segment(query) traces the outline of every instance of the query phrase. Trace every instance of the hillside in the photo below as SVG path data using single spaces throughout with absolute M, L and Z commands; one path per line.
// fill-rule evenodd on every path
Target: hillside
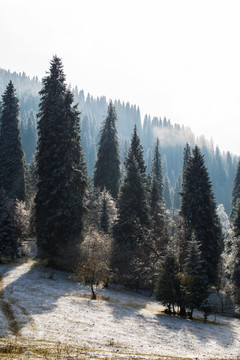
M 240 357 L 240 319 L 217 317 L 208 323 L 204 323 L 200 318 L 201 314 L 197 314 L 197 319 L 192 321 L 168 316 L 162 312 L 164 308 L 151 298 L 117 289 L 101 289 L 95 301 L 89 299 L 90 292 L 88 288 L 77 283 L 67 273 L 53 270 L 31 260 L 21 264 L 0 265 L 0 320 L 1 324 L 0 333 L 0 359 L 7 359 L 107 359 L 194 359 L 198 358 L 211 359 L 236 359 Z M 3 350 L 18 354 L 3 354 Z
M 224 153 L 210 141 L 203 136 L 197 138 L 191 130 L 191 129 L 182 125 L 175 124 L 165 117 L 153 117 L 141 114 L 139 107 L 119 100 L 113 100 L 118 116 L 117 124 L 121 159 L 122 163 L 124 162 L 128 149 L 134 125 L 137 125 L 138 131 L 144 151 L 144 157 L 148 174 L 151 170 L 151 165 L 156 137 L 160 139 L 163 173 L 165 177 L 165 184 L 169 182 L 171 199 L 166 200 L 167 206 L 170 210 L 172 206 L 178 208 L 179 201 L 175 198 L 179 197 L 178 193 L 179 177 L 182 173 L 183 155 L 183 151 L 187 141 L 192 148 L 198 143 L 205 158 L 206 165 L 209 171 L 211 181 L 213 185 L 213 190 L 216 198 L 217 204 L 223 204 L 228 215 L 230 213 L 232 188 L 237 164 L 239 158 L 230 152 Z M 30 163 L 34 155 L 37 142 L 37 119 L 36 115 L 38 111 L 39 97 L 38 92 L 41 88 L 41 82 L 37 77 L 29 78 L 24 72 L 19 74 L 0 69 L 0 96 L 2 95 L 8 82 L 12 80 L 16 88 L 20 103 L 20 114 L 22 141 L 27 163 Z M 92 178 L 97 152 L 99 131 L 103 120 L 106 116 L 108 101 L 105 96 L 95 98 L 89 94 L 85 94 L 84 92 L 76 87 L 71 90 L 73 90 L 75 102 L 78 103 L 79 109 L 81 113 L 81 131 L 82 145 L 90 179 Z

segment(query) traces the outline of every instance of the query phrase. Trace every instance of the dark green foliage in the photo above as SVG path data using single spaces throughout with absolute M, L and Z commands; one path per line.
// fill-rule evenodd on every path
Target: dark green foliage
M 108 114 L 106 119 L 103 124 L 100 134 L 100 138 L 94 175 L 94 186 L 100 188 L 102 191 L 104 188 L 116 199 L 118 195 L 120 180 L 120 159 L 117 132 L 116 126 L 117 116 L 115 108 L 110 101 L 108 108 Z
M 143 154 L 143 148 L 140 142 L 140 139 L 137 133 L 137 128 L 135 124 L 133 132 L 133 134 L 131 139 L 131 143 L 130 147 L 128 151 L 128 155 L 125 161 L 125 165 L 126 169 L 127 170 L 129 166 L 131 166 L 132 159 L 135 158 L 136 162 L 137 162 L 140 173 L 145 176 L 146 167 L 145 164 Z
M 155 178 L 155 182 L 157 187 L 158 187 L 158 195 L 157 201 L 162 201 L 163 199 L 163 184 L 162 167 L 161 160 L 160 147 L 160 143 L 158 137 L 155 144 L 154 153 L 154 154 L 152 162 L 152 177 Z
M 138 228 L 138 223 L 142 225 L 149 225 L 149 217 L 147 200 L 146 187 L 141 173 L 136 160 L 134 157 L 131 157 L 131 162 L 128 157 L 128 166 L 126 174 L 120 192 L 118 204 L 119 212 L 119 217 L 117 222 L 116 229 L 118 228 L 120 233 L 126 235 L 126 240 L 134 244 L 135 232 L 137 226 Z M 120 231 L 119 226 L 121 229 Z
M 158 256 L 163 255 L 165 248 L 168 242 L 168 225 L 165 205 L 163 199 L 162 167 L 161 162 L 161 157 L 159 149 L 159 140 L 157 139 L 155 147 L 154 156 L 152 163 L 151 191 L 150 194 L 150 203 L 151 225 L 151 234 L 152 240 L 151 242 Z
M 0 184 L 6 192 L 10 199 L 15 199 L 24 200 L 25 196 L 24 171 L 24 157 L 21 140 L 19 121 L 19 102 L 12 82 L 10 81 L 2 97 L 1 116 L 0 154 Z
M 18 248 L 17 240 L 14 223 L 13 216 L 13 211 L 11 214 L 11 210 L 14 206 L 13 200 L 9 201 L 4 190 L 0 187 L 0 258 L 9 258 L 13 259 L 17 256 Z
M 240 162 L 239 160 L 237 167 L 234 182 L 232 192 L 231 211 L 230 217 L 231 221 L 234 221 L 236 216 L 237 216 L 237 203 L 240 198 Z
M 186 226 L 195 232 L 196 239 L 200 244 L 203 259 L 206 272 L 210 283 L 214 283 L 216 279 L 217 268 L 222 248 L 222 234 L 219 220 L 216 213 L 216 206 L 211 184 L 207 170 L 204 163 L 204 159 L 197 145 L 193 150 L 193 157 L 188 160 L 184 173 L 184 179 L 182 193 L 182 202 L 181 213 L 186 223 Z
M 193 309 L 200 309 L 201 305 L 208 295 L 208 279 L 206 275 L 204 263 L 202 259 L 200 250 L 200 246 L 193 235 L 189 246 L 187 258 L 185 260 L 185 264 L 182 278 L 181 279 L 181 290 L 183 294 L 184 302 L 185 306 L 190 309 L 190 318 L 192 315 Z
M 177 221 L 177 234 L 176 232 L 177 248 L 178 256 L 179 268 L 182 273 L 184 266 L 184 264 L 187 256 L 190 240 L 191 242 L 192 230 L 189 223 L 189 222 L 185 220 L 183 216 L 180 215 L 182 214 L 178 214 Z
M 186 145 L 184 149 L 183 156 L 183 172 L 184 172 L 187 165 L 188 161 L 191 157 L 191 149 L 188 143 L 186 143 Z
M 144 150 L 144 159 L 148 166 L 147 171 L 151 171 L 151 162 L 153 155 L 154 145 L 156 133 L 160 136 L 162 160 L 164 169 L 166 160 L 168 171 L 168 175 L 171 188 L 175 187 L 177 176 L 182 171 L 183 163 L 182 155 L 185 142 L 187 142 L 192 148 L 195 144 L 195 137 L 191 129 L 176 124 L 172 124 L 169 120 L 155 117 L 145 116 L 142 127 L 139 108 L 135 105 L 118 101 L 114 101 L 114 103 L 118 116 L 117 124 L 119 139 L 120 155 L 123 162 L 126 156 L 125 152 L 126 148 L 125 143 L 130 144 L 132 128 L 136 123 Z M 40 81 L 35 77 L 31 79 L 24 73 L 13 73 L 0 69 L 0 93 L 5 89 L 11 78 L 16 87 L 20 102 L 20 112 L 22 139 L 24 151 L 26 156 L 26 161 L 30 162 L 35 151 L 36 135 L 36 113 L 38 110 L 39 99 L 38 92 L 41 87 Z M 204 155 L 206 165 L 209 170 L 210 177 L 213 184 L 213 190 L 218 204 L 223 203 L 225 209 L 228 215 L 230 213 L 230 209 L 232 186 L 237 164 L 239 159 L 236 155 L 228 153 L 222 153 L 215 149 L 212 141 L 207 141 L 202 135 L 198 140 L 201 150 Z M 99 132 L 99 127 L 107 111 L 107 100 L 104 96 L 95 98 L 76 87 L 73 89 L 75 101 L 79 103 L 79 108 L 81 112 L 82 141 L 82 145 L 86 161 L 88 166 L 89 175 L 92 179 L 96 158 L 96 145 Z
M 143 256 L 142 251 L 138 251 L 143 243 L 145 242 L 145 230 L 150 225 L 146 186 L 146 177 L 144 171 L 145 168 L 142 156 L 142 149 L 135 127 L 132 141 L 125 164 L 126 168 L 126 174 L 120 191 L 118 203 L 119 215 L 114 230 L 115 243 L 114 244 L 114 253 L 113 266 L 118 273 L 118 281 L 120 281 L 126 285 L 130 286 L 134 284 L 133 277 L 135 273 L 135 280 L 136 278 L 136 268 L 138 268 L 138 263 L 137 259 Z
M 167 305 L 169 312 L 174 311 L 174 305 L 179 304 L 180 296 L 180 282 L 178 270 L 178 266 L 175 255 L 169 248 L 167 252 L 160 264 L 158 276 L 155 289 L 155 295 L 156 299 L 162 303 L 163 305 Z M 172 310 L 171 309 L 172 306 Z
M 232 221 L 233 236 L 238 237 L 240 236 L 240 197 L 236 202 L 234 208 L 234 217 Z
M 73 106 L 73 95 L 66 87 L 62 61 L 55 55 L 51 63 L 49 75 L 43 79 L 43 87 L 40 93 L 41 97 L 38 128 L 39 139 L 36 158 L 38 179 L 37 188 L 37 193 L 35 201 L 36 205 L 36 228 L 38 247 L 42 254 L 48 256 L 53 263 L 65 259 L 65 264 L 71 257 L 75 258 L 77 254 L 76 249 L 81 241 L 84 227 L 84 222 L 86 210 L 85 208 L 84 199 L 87 183 L 86 170 L 80 142 L 80 138 L 79 113 L 76 106 Z

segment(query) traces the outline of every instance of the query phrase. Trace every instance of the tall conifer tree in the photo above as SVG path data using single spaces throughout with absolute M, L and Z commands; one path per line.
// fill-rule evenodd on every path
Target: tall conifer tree
M 157 201 L 162 201 L 163 197 L 163 182 L 162 167 L 160 149 L 160 143 L 158 137 L 155 144 L 154 153 L 154 154 L 152 162 L 152 178 L 155 178 L 155 180 L 157 184 L 159 190 L 158 191 L 158 197 Z
M 220 223 L 216 213 L 216 205 L 212 189 L 212 185 L 210 181 L 208 173 L 204 163 L 204 159 L 197 145 L 193 150 L 193 157 L 188 160 L 184 173 L 184 180 L 182 192 L 182 202 L 181 213 L 184 218 L 186 224 L 195 234 L 197 242 L 200 244 L 200 248 L 204 262 L 205 269 L 209 283 L 215 283 L 217 272 L 217 268 L 222 246 L 222 235 Z
M 140 139 L 137 133 L 137 128 L 135 124 L 132 136 L 131 141 L 130 147 L 128 151 L 128 155 L 125 161 L 125 164 L 126 170 L 130 164 L 131 167 L 132 160 L 133 156 L 137 162 L 139 169 L 140 173 L 145 177 L 146 168 L 143 156 L 143 147 L 141 144 Z
M 182 212 L 180 211 L 179 223 L 178 230 L 178 239 L 179 259 L 180 271 L 182 271 L 184 262 L 187 256 L 187 252 L 189 247 L 189 241 L 190 243 L 192 236 L 192 232 L 193 234 L 191 227 L 190 227 L 188 219 L 182 216 Z M 183 152 L 183 159 L 182 178 L 182 182 L 180 190 L 180 194 L 181 198 L 180 203 L 180 209 L 182 209 L 182 196 L 183 194 L 181 190 L 185 188 L 185 184 L 188 179 L 186 170 L 188 162 L 191 158 L 191 149 L 188 143 L 187 142 Z
M 73 96 L 66 86 L 62 62 L 60 58 L 54 56 L 50 66 L 50 72 L 43 80 L 43 87 L 40 93 L 41 97 L 38 128 L 39 137 L 36 158 L 38 179 L 36 201 L 36 228 L 38 248 L 42 254 L 48 256 L 53 264 L 58 266 L 69 267 L 69 263 L 74 260 L 76 253 L 76 249 L 82 238 L 82 233 L 84 228 L 85 210 L 84 197 L 87 184 L 86 170 L 80 140 L 79 113 L 76 106 L 73 106 Z
M 234 217 L 232 222 L 233 234 L 234 236 L 232 240 L 231 247 L 231 258 L 232 260 L 230 264 L 231 282 L 233 286 L 233 292 L 234 298 L 237 304 L 240 304 L 240 199 L 238 199 L 235 205 Z
M 200 246 L 196 239 L 193 233 L 191 242 L 189 245 L 188 254 L 185 260 L 185 263 L 182 280 L 182 284 L 181 284 L 185 306 L 190 309 L 190 318 L 192 318 L 193 310 L 196 309 L 200 309 L 203 302 L 208 296 L 208 287 L 207 289 L 208 279 L 205 270 L 204 261 L 201 257 Z
M 104 188 L 116 199 L 118 195 L 120 180 L 120 163 L 119 146 L 118 141 L 116 124 L 117 118 L 117 114 L 114 106 L 111 100 L 108 107 L 108 114 L 103 124 L 100 134 L 100 138 L 94 175 L 94 186 L 100 188 L 102 191 Z
M 162 168 L 160 151 L 159 146 L 159 139 L 157 139 L 155 146 L 154 152 L 154 156 L 152 162 L 151 184 L 150 203 L 151 222 L 152 238 L 152 245 L 156 250 L 158 257 L 163 254 L 166 246 L 168 242 L 168 237 L 167 220 L 165 204 L 163 200 L 163 187 Z
M 25 196 L 24 166 L 24 156 L 20 132 L 19 111 L 19 103 L 13 83 L 10 81 L 2 97 L 1 116 L 0 154 L 0 179 L 1 185 L 7 194 L 9 199 L 13 199 L 24 200 Z
M 183 172 L 184 172 L 188 161 L 191 157 L 191 149 L 188 143 L 186 143 L 186 145 L 184 149 L 183 158 Z
M 169 313 L 176 312 L 174 308 L 176 304 L 179 305 L 180 293 L 180 280 L 178 276 L 178 266 L 175 254 L 174 253 L 171 248 L 168 248 L 166 254 L 161 260 L 158 273 L 157 280 L 155 286 L 155 295 L 156 299 L 162 303 L 163 305 L 167 305 Z
M 114 228 L 114 234 L 115 240 L 113 264 L 114 268 L 118 270 L 119 279 L 117 280 L 129 286 L 134 284 L 137 276 L 136 270 L 144 256 L 141 252 L 141 247 L 144 242 L 144 230 L 149 226 L 149 213 L 147 197 L 145 169 L 141 144 L 135 127 L 133 133 L 132 140 L 125 163 L 126 170 L 126 174 L 120 191 L 118 203 L 119 213 L 118 219 Z

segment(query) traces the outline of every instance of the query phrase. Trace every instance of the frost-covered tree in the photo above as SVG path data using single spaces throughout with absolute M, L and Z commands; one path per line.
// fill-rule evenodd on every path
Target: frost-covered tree
M 182 193 L 182 199 L 181 214 L 185 220 L 186 226 L 195 233 L 196 239 L 199 242 L 206 273 L 208 277 L 209 283 L 214 283 L 217 275 L 217 266 L 219 261 L 222 248 L 222 233 L 219 219 L 216 212 L 216 205 L 212 189 L 212 185 L 210 181 L 207 169 L 205 166 L 203 155 L 201 154 L 200 149 L 196 146 L 193 150 L 193 156 L 188 161 L 184 173 L 184 179 Z
M 117 211 L 116 202 L 108 191 L 104 190 L 101 192 L 99 188 L 91 187 L 87 190 L 86 202 L 88 213 L 88 227 L 95 230 L 100 232 L 104 229 L 109 230 L 106 232 L 112 233 L 112 228 L 117 218 Z
M 0 121 L 1 125 L 0 140 L 0 184 L 6 192 L 9 199 L 15 199 L 24 200 L 25 196 L 24 166 L 24 155 L 23 151 L 20 131 L 19 110 L 19 103 L 13 83 L 10 81 L 2 97 L 1 112 L 1 116 Z
M 112 239 L 109 235 L 104 232 L 99 232 L 91 228 L 85 235 L 84 240 L 80 247 L 80 256 L 78 264 L 75 270 L 75 272 L 79 280 L 87 285 L 91 287 L 91 299 L 96 299 L 97 295 L 97 287 L 102 285 L 106 286 L 108 284 L 110 271 L 111 252 L 112 246 Z
M 115 199 L 117 198 L 119 189 L 120 181 L 120 160 L 118 139 L 117 132 L 116 124 L 117 118 L 117 114 L 114 106 L 111 100 L 108 107 L 108 113 L 106 118 L 102 126 L 100 133 L 100 138 L 97 156 L 97 160 L 95 165 L 94 180 L 94 186 L 100 188 L 100 190 L 106 189 Z
M 87 182 L 86 170 L 80 140 L 79 112 L 77 110 L 77 106 L 72 104 L 74 100 L 72 93 L 67 88 L 61 59 L 55 55 L 51 61 L 49 74 L 43 80 L 43 87 L 40 93 L 41 99 L 40 104 L 38 130 L 39 137 L 36 157 L 37 173 L 38 178 L 36 200 L 35 198 L 36 210 L 36 228 L 38 249 L 41 254 L 50 258 L 50 262 L 54 265 L 64 267 L 68 267 L 72 261 L 74 262 L 77 255 L 77 249 L 82 239 L 86 211 L 84 198 L 86 190 Z
M 240 238 L 239 236 L 234 238 L 233 238 L 232 242 L 230 258 L 231 258 L 230 269 L 230 283 L 232 287 L 231 291 L 233 295 L 234 302 L 240 306 Z
M 180 196 L 182 185 L 182 178 L 180 173 L 179 175 L 176 182 L 174 191 L 173 202 L 173 208 L 176 209 L 180 209 L 181 207 L 181 194 Z
M 227 213 L 225 211 L 223 204 L 219 204 L 217 207 L 217 214 L 221 223 L 223 234 L 225 238 L 228 234 L 230 227 L 230 222 Z

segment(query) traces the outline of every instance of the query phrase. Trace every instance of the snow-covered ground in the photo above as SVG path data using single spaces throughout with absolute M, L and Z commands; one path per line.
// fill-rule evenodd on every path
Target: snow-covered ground
M 162 356 L 169 356 L 187 358 L 219 358 L 240 359 L 240 320 L 236 319 L 217 316 L 216 322 L 205 323 L 199 320 L 192 321 L 168 316 L 162 313 L 163 307 L 154 300 L 134 293 L 112 289 L 100 289 L 98 300 L 89 300 L 90 292 L 88 288 L 74 282 L 69 273 L 56 271 L 28 260 L 28 262 L 21 264 L 0 265 L 0 342 L 16 338 L 22 342 L 37 341 L 54 342 L 84 349 L 89 358 L 98 358 L 125 359 L 156 359 Z M 8 304 L 10 315 L 5 312 L 3 304 Z

